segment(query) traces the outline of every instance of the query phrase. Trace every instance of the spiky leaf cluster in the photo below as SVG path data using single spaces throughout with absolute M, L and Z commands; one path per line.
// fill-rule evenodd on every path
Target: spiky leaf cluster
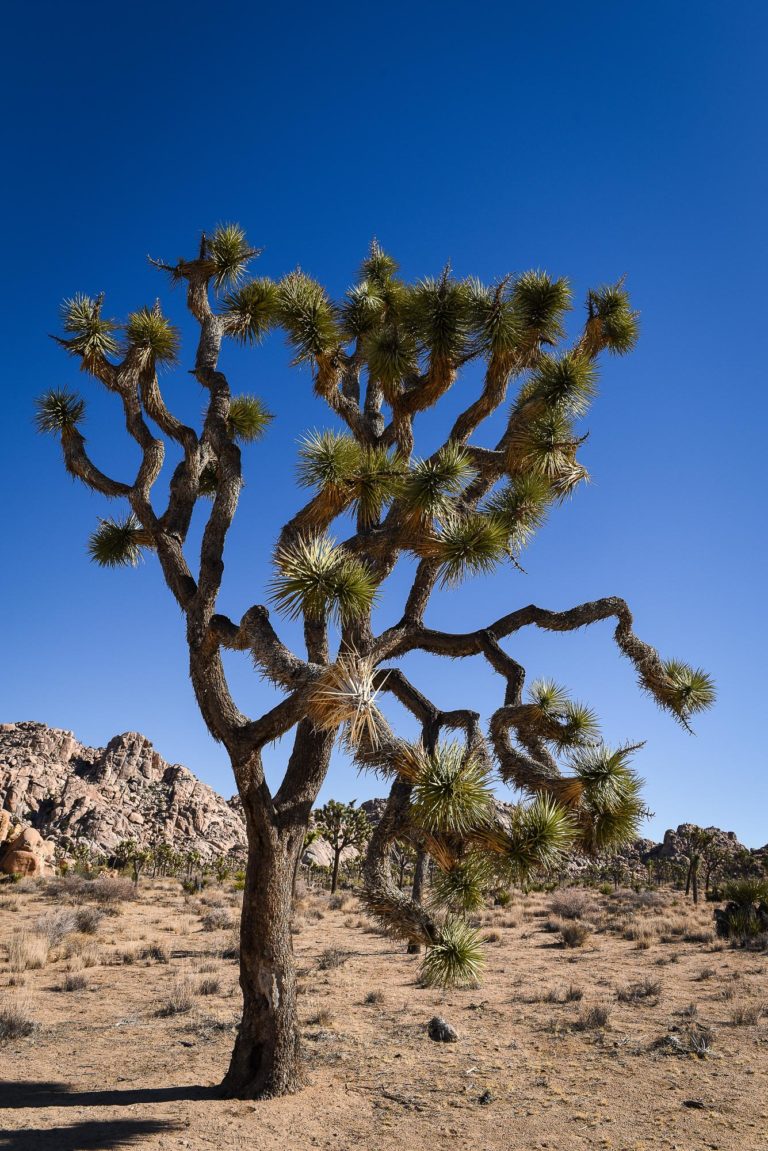
M 569 418 L 561 412 L 556 410 L 514 428 L 507 440 L 507 470 L 514 476 L 528 473 L 548 481 L 553 496 L 561 498 L 570 493 L 576 485 L 587 478 L 588 472 L 576 459 L 576 451 L 581 441 L 577 438 Z
M 547 273 L 537 270 L 531 270 L 519 276 L 512 287 L 511 298 L 518 324 L 530 343 L 554 344 L 564 336 L 563 317 L 570 307 L 572 298 L 569 284 L 566 278 L 553 279 Z
M 455 500 L 475 473 L 470 456 L 461 446 L 451 442 L 430 459 L 415 461 L 401 482 L 399 495 L 403 505 L 418 521 L 443 520 L 450 515 L 455 505 Z
M 85 410 L 85 402 L 81 397 L 64 389 L 55 389 L 38 398 L 35 402 L 35 424 L 38 432 L 65 435 L 75 429 L 84 418 Z
M 592 743 L 599 737 L 600 728 L 596 713 L 586 705 L 571 699 L 567 691 L 552 680 L 543 679 L 534 682 L 529 689 L 530 699 L 540 711 L 543 722 L 538 733 L 543 740 L 560 750 Z
M 596 381 L 597 371 L 594 362 L 585 356 L 574 353 L 566 353 L 559 357 L 545 355 L 540 358 L 525 391 L 526 398 L 540 400 L 548 411 L 557 411 L 566 416 L 577 417 L 585 413 L 596 392 Z
M 98 527 L 89 538 L 88 551 L 91 559 L 101 567 L 136 566 L 141 558 L 142 550 L 150 541 L 135 516 L 131 513 L 123 519 L 101 519 Z
M 388 286 L 396 275 L 399 269 L 397 262 L 383 250 L 376 239 L 374 238 L 371 243 L 368 255 L 361 265 L 359 276 L 360 281 L 370 281 L 376 288 L 383 288 Z
M 482 949 L 477 931 L 461 918 L 449 918 L 440 926 L 438 938 L 429 948 L 420 968 L 420 981 L 424 986 L 444 988 L 462 986 L 476 986 L 484 965 Z
M 154 363 L 172 364 L 177 362 L 180 344 L 180 338 L 178 330 L 162 313 L 157 303 L 153 308 L 144 307 L 129 315 L 125 330 L 125 340 L 129 349 L 135 349 L 144 360 Z
M 223 287 L 236 285 L 242 278 L 249 262 L 256 253 L 249 245 L 242 227 L 234 223 L 220 224 L 206 242 L 207 254 L 214 267 L 213 282 L 217 291 Z
M 487 823 L 492 803 L 492 790 L 487 767 L 458 742 L 438 743 L 433 753 L 422 752 L 419 772 L 413 785 L 411 800 L 411 812 L 414 823 L 428 832 L 463 835 Z
M 263 403 L 258 397 L 248 394 L 244 394 L 231 398 L 228 419 L 228 426 L 231 434 L 239 441 L 245 443 L 251 443 L 261 438 L 274 417 L 266 408 Z
M 390 402 L 399 392 L 402 381 L 406 380 L 418 373 L 418 351 L 414 335 L 403 326 L 390 322 L 374 330 L 365 340 L 365 352 L 370 378 L 381 385 L 385 395 Z
M 686 719 L 698 712 L 710 708 L 715 701 L 716 693 L 713 678 L 701 668 L 695 668 L 681 661 L 673 660 L 663 661 L 663 667 L 667 682 L 660 686 L 660 692 L 665 703 L 681 718 Z
M 373 283 L 365 280 L 348 290 L 340 308 L 341 325 L 344 335 L 349 339 L 355 339 L 367 336 L 374 331 L 382 320 L 385 310 L 385 300 Z
M 119 343 L 116 334 L 118 326 L 115 321 L 105 318 L 101 315 L 103 299 L 102 295 L 95 299 L 83 294 L 78 294 L 64 301 L 61 308 L 63 329 L 69 336 L 57 340 L 69 353 L 81 357 L 84 368 L 89 369 L 101 358 L 116 354 L 119 350 Z
M 627 746 L 613 750 L 605 745 L 581 747 L 571 754 L 571 769 L 583 787 L 577 810 L 577 817 L 580 825 L 582 848 L 590 852 L 609 850 L 625 843 L 637 836 L 640 823 L 647 812 L 641 796 L 643 781 L 632 769 L 629 762 L 634 748 Z
M 402 464 L 397 456 L 378 446 L 372 448 L 359 445 L 352 437 L 330 431 L 314 433 L 304 438 L 300 446 L 298 471 L 300 484 L 325 492 L 337 512 L 354 503 L 363 526 L 368 526 L 378 521 L 385 504 L 398 493 L 402 472 Z
M 225 295 L 222 304 L 225 330 L 238 342 L 251 345 L 258 344 L 275 324 L 279 313 L 280 298 L 278 285 L 266 278 L 261 278 L 250 281 Z
M 440 583 L 444 587 L 456 587 L 470 575 L 490 573 L 509 553 L 509 533 L 504 523 L 494 516 L 477 512 L 471 512 L 466 514 L 451 516 L 442 523 L 438 531 L 419 545 L 421 553 L 438 562 Z
M 587 300 L 588 317 L 587 328 L 588 340 L 596 347 L 605 347 L 608 351 L 618 355 L 624 355 L 635 347 L 639 333 L 639 314 L 631 308 L 628 293 L 621 280 L 613 285 L 608 285 L 589 292 Z
M 287 333 L 289 342 L 295 350 L 295 363 L 316 363 L 318 358 L 333 351 L 338 347 L 341 335 L 338 326 L 334 307 L 322 286 L 298 270 L 284 277 L 278 286 L 279 318 Z
M 537 530 L 544 524 L 553 496 L 551 485 L 545 478 L 532 472 L 523 472 L 498 489 L 487 501 L 484 510 L 503 524 L 507 531 L 512 549 L 521 550 Z
M 484 905 L 487 891 L 493 880 L 493 871 L 488 853 L 473 851 L 452 864 L 448 869 L 439 871 L 432 887 L 432 897 L 436 905 L 447 908 L 451 911 L 466 914 L 477 910 Z
M 428 278 L 420 281 L 409 291 L 404 308 L 404 320 L 414 339 L 418 348 L 434 359 L 454 364 L 467 352 L 471 335 L 475 301 L 472 285 L 468 282 L 456 281 L 446 273 L 438 279 Z
M 486 836 L 485 845 L 502 856 L 512 876 L 523 880 L 536 871 L 544 871 L 556 867 L 573 846 L 577 838 L 577 825 L 570 811 L 551 796 L 539 795 L 531 803 L 514 808 L 509 827 L 497 829 Z
M 317 621 L 329 618 L 340 624 L 345 624 L 366 615 L 376 599 L 376 585 L 368 570 L 360 561 L 337 545 L 326 534 L 301 538 L 277 551 L 275 558 L 276 574 L 271 583 L 271 598 L 281 612 L 294 619 L 304 615 L 308 620 Z

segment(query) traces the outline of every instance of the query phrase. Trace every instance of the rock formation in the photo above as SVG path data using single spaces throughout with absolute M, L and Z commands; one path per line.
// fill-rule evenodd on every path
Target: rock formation
M 43 837 L 59 842 L 85 842 L 96 852 L 109 854 L 121 840 L 131 839 L 146 847 L 165 841 L 176 850 L 197 850 L 203 859 L 245 849 L 246 840 L 243 823 L 235 808 L 181 765 L 168 765 L 143 735 L 131 732 L 114 737 L 105 748 L 94 749 L 80 744 L 72 733 L 33 722 L 0 724 L 0 807 Z

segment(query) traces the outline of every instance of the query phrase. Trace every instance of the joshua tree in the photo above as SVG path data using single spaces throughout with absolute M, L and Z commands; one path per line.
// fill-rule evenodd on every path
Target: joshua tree
M 331 800 L 315 812 L 316 826 L 319 834 L 331 847 L 333 854 L 333 862 L 331 872 L 331 894 L 337 890 L 339 866 L 343 852 L 348 848 L 362 849 L 366 845 L 372 830 L 367 814 L 355 806 L 355 801 L 347 804 Z
M 426 947 L 422 978 L 435 982 L 477 978 L 479 943 L 466 922 L 417 903 L 397 887 L 389 870 L 390 844 L 417 831 L 439 869 L 438 895 L 461 912 L 475 901 L 489 853 L 516 875 L 557 863 L 565 851 L 609 848 L 633 833 L 644 810 L 627 746 L 611 751 L 598 742 L 596 715 L 551 682 L 535 683 L 524 698 L 525 668 L 501 645 L 524 627 L 567 632 L 611 618 L 617 647 L 633 664 L 641 685 L 683 724 L 714 697 L 705 673 L 661 656 L 635 635 L 627 603 L 613 596 L 556 612 L 530 604 L 465 634 L 436 631 L 423 622 L 431 595 L 510 561 L 513 576 L 522 547 L 547 516 L 588 475 L 577 454 L 584 437 L 574 428 L 595 396 L 600 353 L 624 354 L 636 343 L 637 321 L 622 283 L 588 292 L 584 326 L 571 346 L 558 352 L 571 299 L 568 282 L 537 272 L 505 277 L 489 287 L 449 272 L 408 285 L 399 277 L 396 263 L 374 242 L 355 283 L 339 303 L 300 270 L 277 281 L 247 276 L 256 253 L 239 227 L 227 225 L 202 238 L 194 259 L 156 265 L 186 289 L 187 307 L 200 332 L 191 369 L 206 399 L 199 427 L 186 426 L 167 407 L 157 374 L 179 357 L 179 334 L 157 304 L 134 311 L 121 326 L 105 315 L 103 297 L 76 296 L 64 304 L 61 346 L 117 400 L 141 461 L 133 480 L 106 475 L 93 461 L 82 431 L 86 402 L 68 390 L 52 391 L 38 401 L 38 427 L 59 436 L 67 470 L 99 494 L 128 504 L 126 517 L 102 520 L 90 541 L 90 556 L 103 567 L 132 563 L 152 551 L 185 622 L 191 682 L 208 730 L 228 751 L 243 807 L 249 842 L 241 931 L 243 1017 L 223 1089 L 242 1098 L 290 1092 L 301 1083 L 295 975 L 291 944 L 292 890 L 313 804 L 326 775 L 332 746 L 339 732 L 358 763 L 392 778 L 390 798 L 372 839 L 364 874 L 369 906 L 412 944 Z M 269 599 L 279 613 L 303 622 L 306 653 L 289 651 L 260 601 L 235 621 L 217 611 L 226 542 L 242 486 L 241 447 L 259 439 L 272 417 L 252 394 L 234 395 L 218 360 L 224 339 L 256 345 L 273 329 L 281 329 L 335 419 L 334 429 L 308 435 L 299 448 L 299 483 L 314 491 L 277 538 Z M 504 694 L 485 735 L 476 712 L 443 710 L 405 677 L 397 661 L 414 650 L 452 659 L 481 656 L 501 678 Z M 249 718 L 234 704 L 225 675 L 221 649 L 245 653 L 284 695 L 265 715 Z M 423 459 L 413 454 L 416 419 L 455 388 L 470 390 L 476 373 L 481 378 L 437 451 Z M 382 632 L 373 629 L 372 610 L 402 555 L 416 565 L 411 589 Z M 413 744 L 396 737 L 375 702 L 377 693 L 390 693 L 418 719 L 423 737 Z M 273 794 L 262 770 L 262 747 L 294 729 L 295 736 L 282 781 Z M 523 791 L 526 800 L 503 819 L 492 803 L 491 770 Z M 152 495 L 169 441 L 181 457 L 170 477 L 165 507 Z M 197 559 L 186 540 L 195 506 L 210 499 Z M 503 431 L 491 447 L 474 442 L 477 431 L 494 412 Z M 350 537 L 338 543 L 328 533 L 335 519 L 354 515 Z M 511 387 L 515 393 L 504 417 L 499 412 Z

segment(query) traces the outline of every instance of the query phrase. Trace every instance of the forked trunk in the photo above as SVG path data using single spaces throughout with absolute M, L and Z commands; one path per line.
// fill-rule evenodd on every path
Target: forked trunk
M 249 845 L 241 924 L 240 963 L 240 984 L 243 995 L 243 1015 L 228 1071 L 221 1086 L 226 1096 L 245 1099 L 262 1098 L 294 1093 L 302 1084 L 295 967 L 291 931 L 294 881 L 306 830 L 303 825 L 278 830 L 263 818 L 257 805 L 245 800 L 244 807 Z

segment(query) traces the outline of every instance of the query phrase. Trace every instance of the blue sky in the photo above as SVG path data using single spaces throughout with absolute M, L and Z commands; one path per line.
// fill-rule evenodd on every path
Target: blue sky
M 719 702 L 689 737 L 635 689 L 632 669 L 613 649 L 608 624 L 571 637 L 521 633 L 510 650 L 535 675 L 551 675 L 600 710 L 607 739 L 647 739 L 637 761 L 653 812 L 647 835 L 686 820 L 732 828 L 750 846 L 766 843 L 763 654 L 767 637 L 761 599 L 766 561 L 762 427 L 765 421 L 766 95 L 764 73 L 768 11 L 759 4 L 694 2 L 627 4 L 432 3 L 247 5 L 232 3 L 11 3 L 3 8 L 3 282 L 4 417 L 0 422 L 3 516 L 0 720 L 35 719 L 74 730 L 83 742 L 100 745 L 118 731 L 141 730 L 169 760 L 183 762 L 226 795 L 234 790 L 225 755 L 207 736 L 188 685 L 182 623 L 152 559 L 134 571 L 103 572 L 89 564 L 84 546 L 105 504 L 64 475 L 55 441 L 36 437 L 31 420 L 34 395 L 51 386 L 75 386 L 88 397 L 88 442 L 97 461 L 123 475 L 134 460 L 112 405 L 49 340 L 63 296 L 106 290 L 108 312 L 116 317 L 159 296 L 189 336 L 182 301 L 145 262 L 146 253 L 172 260 L 193 252 L 200 229 L 237 219 L 264 250 L 258 271 L 277 277 L 299 264 L 340 295 L 375 234 L 411 277 L 437 273 L 449 258 L 457 274 L 485 278 L 537 266 L 571 278 L 576 297 L 624 272 L 642 318 L 642 340 L 632 357 L 605 362 L 584 456 L 595 481 L 557 511 L 525 557 L 527 576 L 509 569 L 436 601 L 428 619 L 436 626 L 471 629 L 529 601 L 557 609 L 610 593 L 624 596 L 634 609 L 638 632 L 668 654 L 705 666 L 718 680 Z M 292 482 L 296 438 L 330 420 L 277 337 L 255 353 L 227 352 L 233 387 L 261 394 L 277 417 L 268 439 L 249 453 L 243 502 L 229 547 L 222 609 L 235 616 L 262 598 L 271 541 L 298 498 Z M 475 660 L 463 666 L 410 657 L 412 677 L 443 706 L 470 705 L 488 713 L 501 689 Z M 270 704 L 271 694 L 240 657 L 227 658 L 238 702 L 253 713 Z M 478 383 L 471 373 L 436 416 L 422 422 L 417 447 L 426 452 Z M 322 795 L 362 799 L 382 789 L 338 760 Z M 183 365 L 163 381 L 169 399 L 186 415 L 198 412 L 202 396 Z M 405 574 L 395 578 L 380 620 L 397 619 Z M 288 752 L 279 746 L 268 755 L 271 779 Z

